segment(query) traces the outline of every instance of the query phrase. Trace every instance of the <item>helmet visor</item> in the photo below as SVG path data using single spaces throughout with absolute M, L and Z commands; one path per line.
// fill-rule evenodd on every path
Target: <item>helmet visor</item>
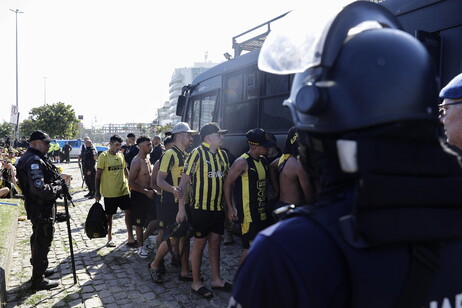
M 336 16 L 351 0 L 333 1 L 320 2 L 306 1 L 305 5 L 295 9 L 284 17 L 282 21 L 271 28 L 273 28 L 263 44 L 258 61 L 258 66 L 260 70 L 276 74 L 289 74 L 303 72 L 308 68 L 319 65 L 321 61 L 325 39 L 333 20 Z

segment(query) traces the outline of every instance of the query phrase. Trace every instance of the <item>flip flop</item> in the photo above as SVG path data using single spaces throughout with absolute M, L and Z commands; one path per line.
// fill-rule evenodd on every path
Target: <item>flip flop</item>
M 154 283 L 158 284 L 162 284 L 164 282 L 162 278 L 162 274 L 160 270 L 152 269 L 154 268 L 149 267 L 150 274 L 152 279 Z
M 197 290 L 195 290 L 191 288 L 192 292 L 202 297 L 203 298 L 207 299 L 211 299 L 213 296 L 213 295 L 204 285 Z
M 227 282 L 225 282 L 224 286 L 220 287 L 221 286 L 212 286 L 213 291 L 214 290 L 217 290 L 227 292 L 231 292 L 232 290 L 232 284 Z
M 112 241 L 108 241 L 106 245 L 106 247 L 116 247 L 116 244 L 111 240 Z
M 182 281 L 193 281 L 192 273 L 190 271 L 189 273 L 184 276 L 183 277 L 180 273 L 179 276 L 179 280 Z

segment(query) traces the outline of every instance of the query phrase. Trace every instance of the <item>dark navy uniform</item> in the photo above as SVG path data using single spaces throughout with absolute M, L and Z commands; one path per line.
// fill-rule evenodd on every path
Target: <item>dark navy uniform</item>
M 30 239 L 32 257 L 31 261 L 33 268 L 33 281 L 42 279 L 48 265 L 47 255 L 49 251 L 53 237 L 54 227 L 53 227 L 55 208 L 55 202 L 62 187 L 57 180 L 56 176 L 57 172 L 54 165 L 40 152 L 35 149 L 29 148 L 21 158 L 17 167 L 17 176 L 19 180 L 19 185 L 25 197 L 25 205 L 28 219 L 32 222 L 33 233 Z
M 84 176 L 85 182 L 89 190 L 89 192 L 87 196 L 93 196 L 95 193 L 95 185 L 96 169 L 95 167 L 96 161 L 94 157 L 97 155 L 96 149 L 92 146 L 88 147 L 87 146 L 83 157 L 83 166 Z M 89 172 L 90 170 L 90 174 L 86 174 Z

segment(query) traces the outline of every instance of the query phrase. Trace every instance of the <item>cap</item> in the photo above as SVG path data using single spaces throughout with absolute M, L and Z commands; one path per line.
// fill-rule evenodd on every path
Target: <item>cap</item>
M 263 129 L 259 128 L 255 128 L 248 131 L 246 134 L 247 139 L 249 144 L 254 145 L 268 147 L 273 147 L 277 144 L 272 140 L 270 139 L 268 135 Z
M 203 138 L 208 135 L 215 133 L 222 133 L 224 134 L 228 132 L 228 130 L 222 129 L 221 130 L 217 123 L 213 122 L 211 122 L 206 124 L 201 128 L 200 133 L 201 137 Z
M 195 134 L 198 132 L 194 130 L 191 130 L 188 123 L 184 122 L 179 122 L 174 126 L 172 130 L 172 134 L 178 134 L 176 133 L 186 132 Z
M 439 95 L 441 99 L 442 98 L 453 99 L 457 99 L 462 98 L 462 74 L 460 74 L 455 77 L 441 90 Z
M 47 142 L 51 142 L 52 140 L 45 132 L 38 130 L 36 131 L 34 131 L 30 136 L 30 141 L 39 140 Z

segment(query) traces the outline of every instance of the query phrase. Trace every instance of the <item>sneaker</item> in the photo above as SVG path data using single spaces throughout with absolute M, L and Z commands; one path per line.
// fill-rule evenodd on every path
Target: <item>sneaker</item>
M 37 280 L 33 280 L 32 285 L 32 289 L 37 290 L 49 290 L 51 289 L 59 286 L 59 284 L 58 282 L 54 280 L 50 280 L 43 278 Z
M 155 245 L 154 247 L 151 243 L 146 243 L 145 246 L 146 250 L 152 251 L 155 249 Z
M 148 253 L 145 248 L 144 246 L 140 247 L 138 249 L 138 256 L 141 258 L 146 258 L 148 257 Z

